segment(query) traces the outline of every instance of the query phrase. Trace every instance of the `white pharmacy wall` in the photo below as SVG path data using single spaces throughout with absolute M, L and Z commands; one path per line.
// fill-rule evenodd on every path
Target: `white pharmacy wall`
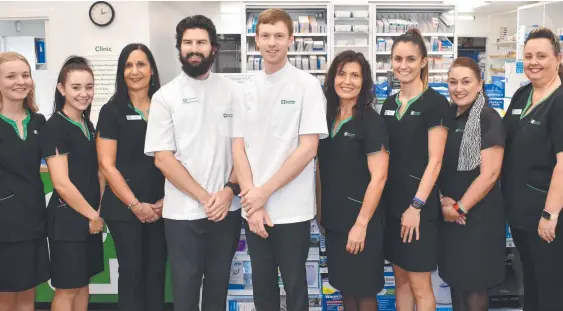
M 89 11 L 92 1 L 48 1 L 44 2 L 32 1 L 8 1 L 0 3 L 0 21 L 11 20 L 0 24 L 0 33 L 6 28 L 13 29 L 13 20 L 38 19 L 47 19 L 45 30 L 47 70 L 39 70 L 33 73 L 40 111 L 48 116 L 52 110 L 53 95 L 58 73 L 66 58 L 71 55 L 89 56 L 108 56 L 117 60 L 117 56 L 123 47 L 130 43 L 139 42 L 150 46 L 148 2 L 118 1 L 111 2 L 116 12 L 115 21 L 108 27 L 99 27 L 90 22 Z M 112 51 L 98 52 L 103 47 Z M 102 102 L 106 100 L 105 96 L 97 98 Z M 25 26 L 22 31 L 27 31 Z
M 178 23 L 186 17 L 198 14 L 203 15 L 211 19 L 214 23 L 219 34 L 241 34 L 245 33 L 244 24 L 244 9 L 243 2 L 211 1 L 150 1 L 149 5 L 150 35 L 151 49 L 156 59 L 162 84 L 168 82 L 181 72 L 181 67 L 178 58 L 178 52 L 175 46 L 175 29 Z

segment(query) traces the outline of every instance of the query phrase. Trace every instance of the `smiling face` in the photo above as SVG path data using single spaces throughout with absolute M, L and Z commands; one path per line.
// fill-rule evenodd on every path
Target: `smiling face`
M 65 98 L 65 106 L 70 104 L 70 107 L 81 112 L 87 109 L 91 105 L 94 95 L 94 78 L 89 72 L 81 70 L 75 70 L 67 73 L 66 81 L 62 84 L 56 84 L 59 91 Z
M 29 66 L 23 61 L 19 60 L 12 60 L 0 64 L 0 99 L 12 101 L 23 101 L 31 92 L 34 86 Z
M 452 101 L 459 107 L 465 107 L 471 105 L 476 99 L 479 93 L 482 89 L 482 83 L 471 69 L 467 67 L 457 66 L 451 68 L 448 75 L 448 90 Z
M 336 93 L 340 99 L 353 100 L 357 100 L 361 91 L 362 87 L 363 81 L 362 69 L 360 64 L 356 62 L 349 62 L 339 68 L 335 77 L 334 85 Z
M 279 21 L 274 24 L 260 24 L 256 36 L 256 42 L 261 55 L 266 63 L 273 65 L 283 63 L 287 58 L 288 49 L 293 40 L 293 35 L 289 36 L 289 29 L 283 21 Z
M 392 52 L 392 68 L 397 79 L 402 83 L 409 84 L 418 79 L 420 79 L 421 71 L 427 64 L 427 57 L 423 58 L 420 50 L 418 46 L 411 42 L 398 42 L 395 46 Z
M 207 30 L 199 28 L 193 28 L 191 29 L 186 29 L 183 34 L 180 49 L 180 60 L 183 65 L 182 70 L 189 76 L 193 78 L 200 76 L 208 72 L 214 61 L 214 58 L 216 51 L 213 47 Z
M 523 61 L 525 74 L 532 83 L 543 82 L 547 82 L 554 78 L 557 75 L 558 67 L 561 63 L 561 54 L 556 55 L 550 40 L 543 38 L 539 38 L 535 39 L 530 39 L 526 44 L 524 48 L 524 59 Z
M 138 49 L 131 52 L 128 57 L 125 66 L 124 75 L 125 81 L 129 90 L 132 91 L 147 89 L 148 90 L 152 73 L 151 66 L 146 54 L 142 50 Z

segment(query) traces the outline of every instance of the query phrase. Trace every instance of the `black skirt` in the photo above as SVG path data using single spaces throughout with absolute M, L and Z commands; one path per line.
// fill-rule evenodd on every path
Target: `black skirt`
M 444 222 L 441 227 L 439 253 L 439 276 L 454 289 L 466 291 L 488 289 L 502 282 L 504 275 L 505 247 L 506 243 L 505 221 L 502 210 L 502 201 L 484 200 L 473 208 L 478 213 L 468 212 L 466 225 L 462 226 L 455 223 Z
M 411 272 L 431 272 L 437 269 L 438 235 L 440 223 L 441 220 L 421 220 L 419 230 L 419 240 L 416 240 L 416 233 L 414 233 L 411 243 L 403 243 L 401 236 L 401 219 L 396 217 L 390 216 L 387 220 L 385 231 L 385 256 L 390 262 L 404 270 Z
M 384 231 L 381 220 L 374 219 L 370 224 L 367 231 L 364 247 L 364 251 L 354 255 L 350 254 L 346 249 L 348 238 L 348 232 L 344 233 L 327 230 L 326 237 L 327 260 L 329 272 L 329 281 L 331 285 L 346 295 L 350 295 L 358 297 L 375 297 L 382 289 L 384 285 L 384 266 L 383 243 L 383 235 Z
M 50 277 L 49 270 L 49 257 L 46 237 L 32 240 L 9 243 L 0 243 L 0 292 L 19 292 L 34 288 L 38 285 L 47 281 Z
M 49 241 L 51 260 L 51 283 L 53 287 L 61 289 L 75 289 L 87 286 L 90 282 L 90 278 L 104 270 L 103 255 L 103 248 L 102 233 L 94 235 L 89 235 L 87 241 L 62 241 L 50 239 Z

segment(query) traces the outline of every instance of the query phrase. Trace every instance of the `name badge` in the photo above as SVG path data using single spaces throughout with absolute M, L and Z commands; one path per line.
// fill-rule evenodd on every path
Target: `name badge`
M 197 102 L 199 101 L 199 98 L 198 97 L 194 97 L 192 98 L 185 98 L 183 99 L 183 103 L 187 104 Z
M 522 113 L 522 109 L 515 109 L 512 111 L 512 115 L 521 115 Z
M 391 116 L 395 114 L 395 111 L 393 110 L 386 110 L 384 113 L 385 116 Z
M 541 125 L 542 122 L 534 120 L 533 118 L 530 122 L 530 123 L 534 125 L 539 125 L 537 126 Z
M 142 120 L 142 117 L 139 115 L 128 115 L 126 116 L 127 120 Z

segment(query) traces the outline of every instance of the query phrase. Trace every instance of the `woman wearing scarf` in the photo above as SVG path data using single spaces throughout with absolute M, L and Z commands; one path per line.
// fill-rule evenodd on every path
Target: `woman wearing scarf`
M 487 105 L 487 99 L 483 91 L 480 69 L 475 61 L 466 57 L 458 57 L 452 65 L 448 75 L 448 88 L 452 103 L 451 112 L 455 122 L 448 136 L 441 173 L 439 179 L 439 185 L 442 196 L 441 202 L 445 223 L 441 226 L 438 271 L 443 280 L 451 286 L 453 310 L 487 311 L 489 298 L 487 290 L 501 282 L 504 276 L 505 238 L 505 224 L 499 178 L 503 158 L 505 137 L 502 120 L 498 113 Z

